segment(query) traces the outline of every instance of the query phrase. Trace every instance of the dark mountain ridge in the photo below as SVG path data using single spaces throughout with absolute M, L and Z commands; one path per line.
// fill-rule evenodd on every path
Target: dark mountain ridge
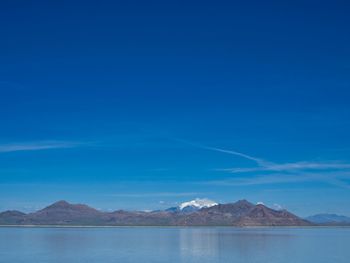
M 112 212 L 103 212 L 83 204 L 71 204 L 65 201 L 59 201 L 41 210 L 27 214 L 17 211 L 7 211 L 0 213 L 0 225 L 59 225 L 108 226 L 308 226 L 313 225 L 309 221 L 302 219 L 291 213 L 285 210 L 280 211 L 274 210 L 263 205 L 255 205 L 245 200 L 241 200 L 234 203 L 220 204 L 190 212 L 186 212 L 169 210 L 148 212 L 119 210 Z

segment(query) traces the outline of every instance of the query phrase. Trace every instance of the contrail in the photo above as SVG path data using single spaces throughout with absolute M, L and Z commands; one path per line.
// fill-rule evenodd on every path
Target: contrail
M 259 165 L 260 166 L 264 166 L 262 167 L 273 165 L 273 163 L 269 162 L 259 158 L 255 157 L 236 151 L 232 150 L 228 150 L 214 147 L 207 146 L 202 144 L 196 143 L 191 142 L 186 140 L 176 138 L 174 139 L 173 137 L 173 140 L 183 143 L 202 149 L 214 151 L 224 153 L 233 155 L 237 156 L 253 161 Z
M 259 158 L 254 157 L 243 153 L 231 150 L 221 149 L 222 148 L 208 147 L 203 147 L 203 149 L 206 149 L 219 152 L 225 153 L 238 156 L 246 159 L 251 160 L 255 162 L 260 166 L 265 166 L 271 164 L 271 163 Z

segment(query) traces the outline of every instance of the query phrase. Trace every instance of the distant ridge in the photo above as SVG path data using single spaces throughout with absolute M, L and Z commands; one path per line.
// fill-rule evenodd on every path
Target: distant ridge
M 304 218 L 307 220 L 314 223 L 322 225 L 350 225 L 350 217 L 344 216 L 343 215 L 331 214 L 323 213 L 325 214 L 318 214 Z
M 76 226 L 80 225 L 85 226 L 310 226 L 313 224 L 285 210 L 279 211 L 269 208 L 261 204 L 255 205 L 245 200 L 240 200 L 234 203 L 211 205 L 192 212 L 187 211 L 183 212 L 181 210 L 175 211 L 170 210 L 148 212 L 134 211 L 133 212 L 120 210 L 112 212 L 103 212 L 83 204 L 71 204 L 66 201 L 58 201 L 36 212 L 27 214 L 17 211 L 7 211 L 0 213 L 0 225 L 57 225 Z

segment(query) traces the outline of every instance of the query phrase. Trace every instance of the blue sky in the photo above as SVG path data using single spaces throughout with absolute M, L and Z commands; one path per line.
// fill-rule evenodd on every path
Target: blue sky
M 289 1 L 233 3 L 229 1 L 133 1 L 125 4 L 120 1 L 78 2 L 5 1 L 1 3 L 0 84 L 0 210 L 13 209 L 32 211 L 60 199 L 88 204 L 101 209 L 158 209 L 196 198 L 209 198 L 219 202 L 230 202 L 245 198 L 272 206 L 277 204 L 301 215 L 323 212 L 332 212 L 349 215 L 350 187 L 350 31 L 349 4 L 344 1 L 321 2 L 311 1 Z

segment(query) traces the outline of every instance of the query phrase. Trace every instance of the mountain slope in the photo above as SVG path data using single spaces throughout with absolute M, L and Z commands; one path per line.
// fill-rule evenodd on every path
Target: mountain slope
M 295 215 L 285 210 L 278 211 L 267 207 L 261 204 L 258 204 L 246 214 L 239 219 L 238 225 L 243 226 L 307 226 L 312 225 L 311 223 L 298 217 Z

